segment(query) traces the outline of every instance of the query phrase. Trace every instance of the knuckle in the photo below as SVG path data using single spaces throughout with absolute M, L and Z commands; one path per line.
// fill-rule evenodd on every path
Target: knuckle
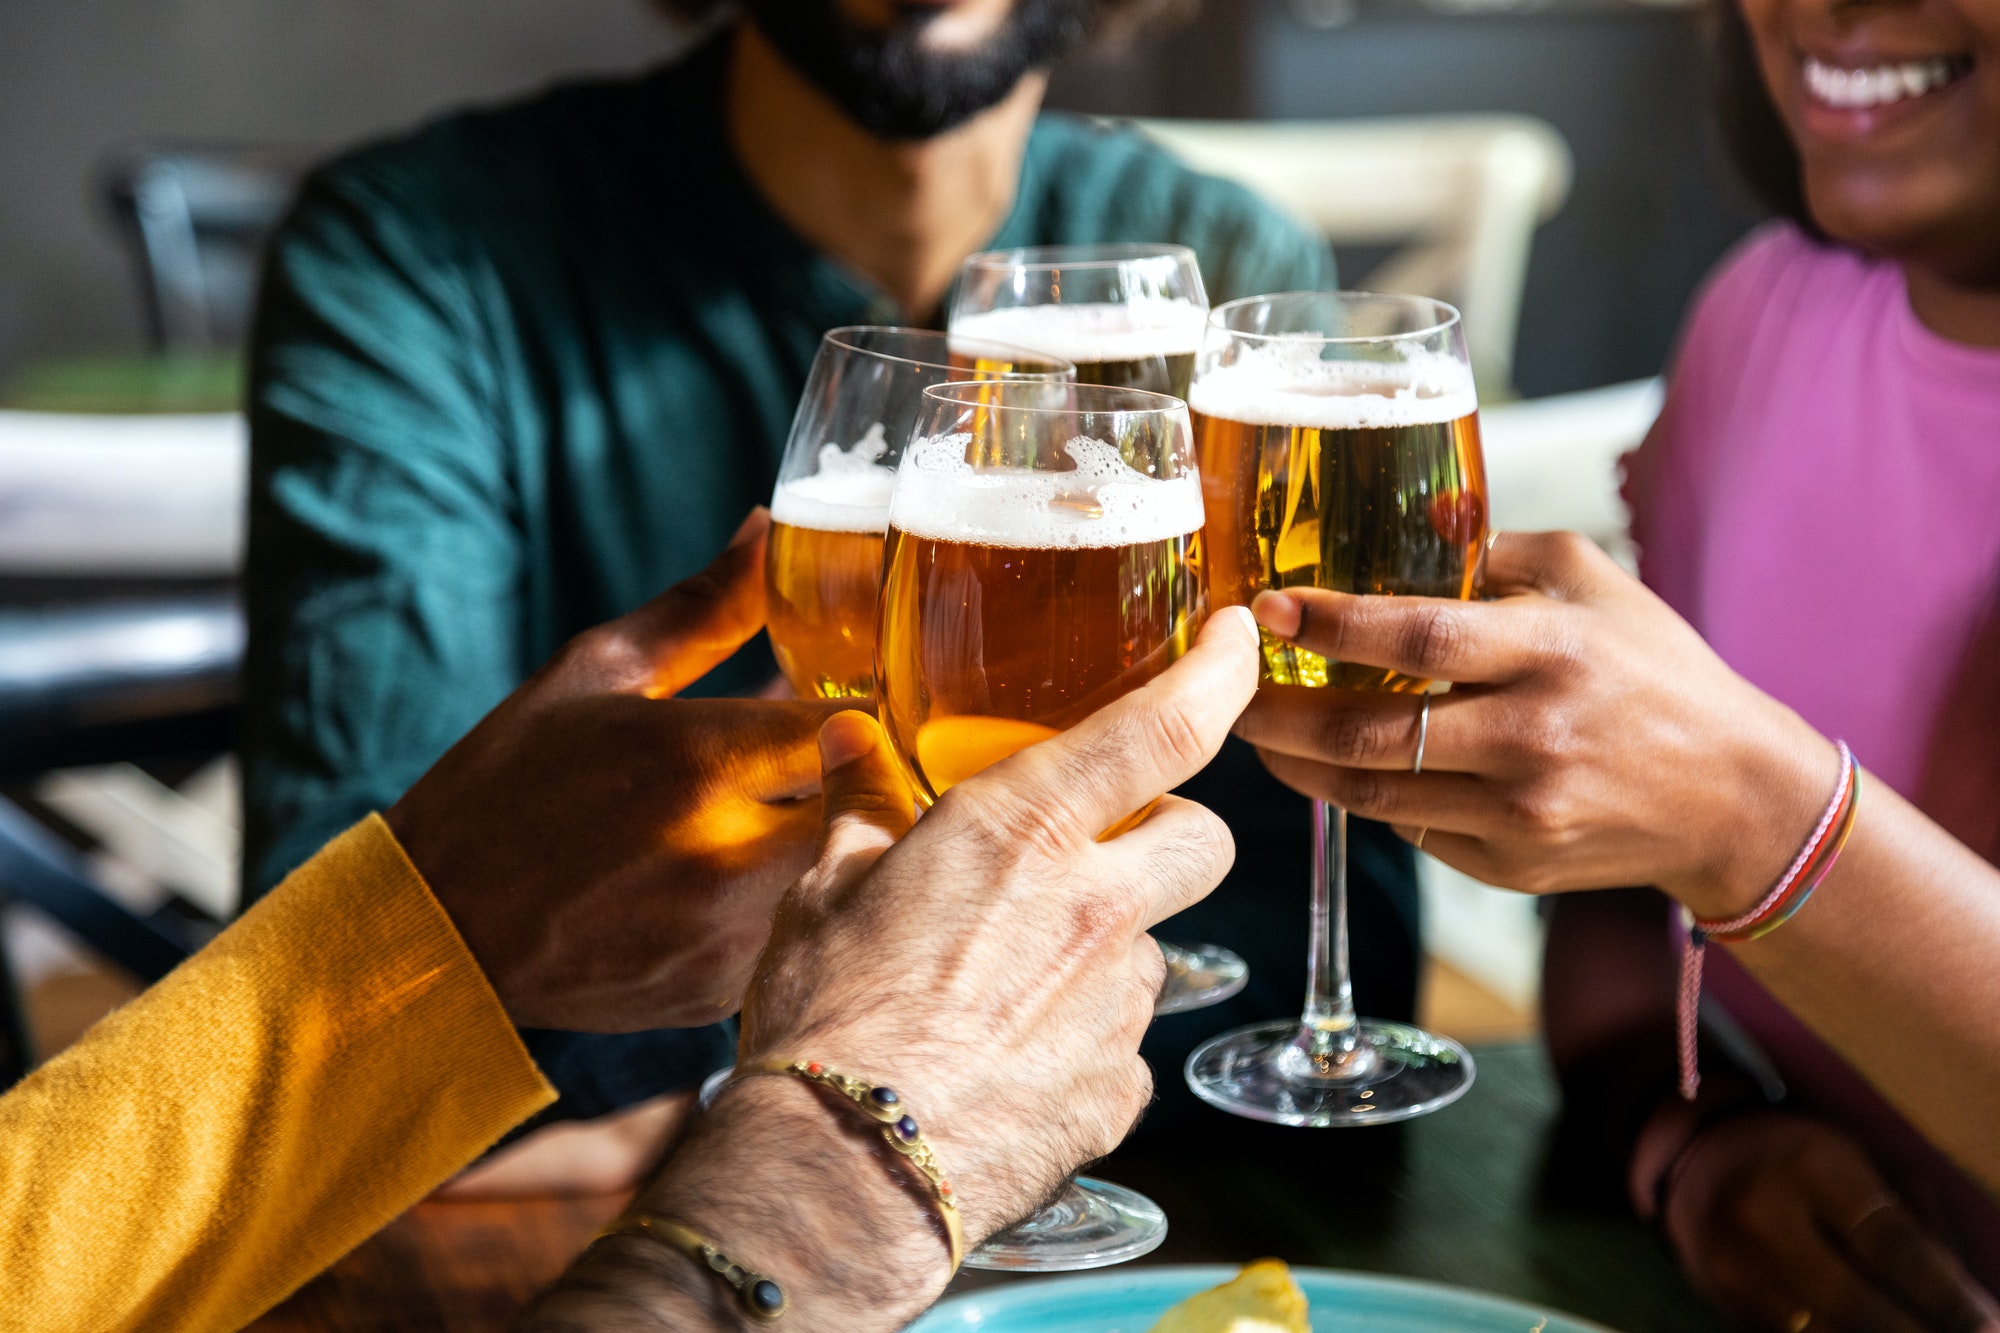
M 1568 827 L 1566 804 L 1561 796 L 1547 785 L 1536 783 L 1516 788 L 1506 799 L 1507 820 L 1518 830 L 1526 834 L 1537 843 L 1545 844 L 1562 841 Z
M 987 863 L 1001 867 L 1016 866 L 1026 857 L 1061 863 L 1071 855 L 1073 839 L 1064 820 L 1054 812 L 1058 803 L 1039 798 L 993 799 L 990 793 L 978 793 L 956 786 L 946 791 L 935 803 L 926 818 L 971 837 Z
M 1178 768 L 1198 768 L 1206 759 L 1208 748 L 1197 710 L 1192 701 L 1182 696 L 1168 695 L 1158 702 L 1152 713 L 1152 733 L 1161 754 Z
M 1412 616 L 1402 631 L 1399 656 L 1416 675 L 1436 675 L 1455 663 L 1463 648 L 1466 635 L 1463 622 L 1455 608 L 1446 606 L 1423 606 Z
M 1211 812 L 1203 811 L 1200 815 L 1187 820 L 1185 829 L 1177 831 L 1175 837 L 1156 844 L 1147 853 L 1147 873 L 1153 882 L 1170 886 L 1212 885 L 1218 877 L 1217 868 L 1233 861 L 1234 843 L 1226 824 Z
M 1320 748 L 1335 762 L 1364 764 L 1387 758 L 1390 750 L 1389 732 L 1380 719 L 1368 716 L 1357 709 L 1342 707 L 1336 700 L 1331 710 L 1323 714 L 1318 724 Z
M 557 669 L 564 674 L 578 674 L 595 677 L 618 671 L 628 663 L 632 656 L 630 646 L 610 625 L 602 625 L 579 633 L 564 644 L 556 655 Z
M 1550 563 L 1564 572 L 1576 572 L 1585 569 L 1592 563 L 1597 552 L 1595 544 L 1588 538 L 1572 529 L 1551 534 Z
M 1353 813 L 1383 822 L 1395 822 L 1392 817 L 1397 809 L 1397 803 L 1393 798 L 1391 786 L 1384 776 L 1370 770 L 1343 770 L 1337 784 L 1340 790 L 1337 803 Z
M 1090 892 L 1075 894 L 1066 905 L 1067 933 L 1074 951 L 1081 955 L 1094 954 L 1132 938 L 1139 931 L 1137 896 L 1120 893 Z

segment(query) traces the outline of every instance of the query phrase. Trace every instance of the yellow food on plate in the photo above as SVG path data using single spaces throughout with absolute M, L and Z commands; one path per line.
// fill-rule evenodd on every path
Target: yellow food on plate
M 1307 1298 L 1292 1277 L 1286 1264 L 1277 1260 L 1261 1260 L 1248 1265 L 1230 1282 L 1192 1296 L 1172 1308 L 1154 1325 L 1150 1333 L 1311 1333 Z

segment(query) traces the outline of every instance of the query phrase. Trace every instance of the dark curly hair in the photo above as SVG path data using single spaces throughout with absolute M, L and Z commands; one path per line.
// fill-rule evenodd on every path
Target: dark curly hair
M 1715 0 L 1711 17 L 1716 106 L 1725 145 L 1739 173 L 1762 205 L 1816 237 L 1825 238 L 1809 211 L 1799 153 L 1768 92 L 1739 0 Z

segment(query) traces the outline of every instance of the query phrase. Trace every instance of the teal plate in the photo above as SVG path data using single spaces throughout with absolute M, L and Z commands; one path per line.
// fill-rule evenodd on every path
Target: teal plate
M 1086 1276 L 1015 1282 L 946 1300 L 910 1327 L 911 1333 L 1144 1333 L 1173 1303 L 1229 1280 L 1240 1270 L 1233 1266 L 1159 1266 L 1123 1269 Z M 1468 1290 L 1395 1277 L 1301 1267 L 1292 1272 L 1310 1300 L 1314 1333 L 1570 1333 L 1608 1333 L 1600 1326 L 1558 1312 Z

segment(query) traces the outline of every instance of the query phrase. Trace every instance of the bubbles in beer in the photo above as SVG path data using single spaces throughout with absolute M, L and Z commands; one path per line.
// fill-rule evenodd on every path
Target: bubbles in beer
M 780 483 L 774 495 L 771 510 L 774 522 L 818 531 L 880 534 L 886 530 L 889 503 L 896 471 L 878 461 L 888 453 L 884 427 L 876 422 L 863 437 L 844 452 L 837 443 L 826 443 L 819 451 L 815 473 Z
M 1202 528 L 1204 513 L 1200 482 L 1193 473 L 1161 481 L 1129 467 L 1114 444 L 1084 436 L 1073 437 L 1062 449 L 1076 467 L 1068 471 L 976 468 L 965 458 L 971 435 L 955 433 L 919 439 L 906 450 L 889 517 L 895 529 L 932 540 L 1029 550 L 1068 550 L 1129 546 L 1182 536 Z
M 1202 304 L 1179 298 L 1136 298 L 1128 302 L 1055 304 L 1003 307 L 954 318 L 953 334 L 1015 344 L 1078 364 L 1127 361 L 1192 354 L 1200 345 L 1208 311 Z

